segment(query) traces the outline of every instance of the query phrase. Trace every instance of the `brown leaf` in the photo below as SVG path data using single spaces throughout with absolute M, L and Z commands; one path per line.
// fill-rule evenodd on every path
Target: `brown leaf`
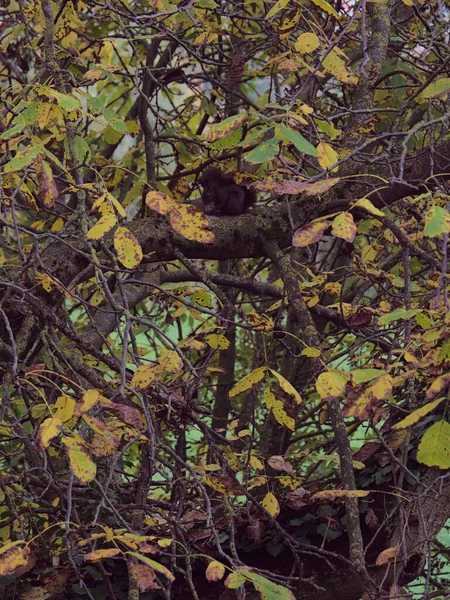
M 380 566 L 384 565 L 393 560 L 399 555 L 400 551 L 400 544 L 395 546 L 387 549 L 381 552 L 378 556 L 376 560 L 376 566 Z
M 286 494 L 286 501 L 288 506 L 292 509 L 297 510 L 309 504 L 308 500 L 310 495 L 308 491 L 304 487 L 300 487 L 295 490 Z
M 267 462 L 274 470 L 279 471 L 284 471 L 290 474 L 290 475 L 294 475 L 293 467 L 291 463 L 285 460 L 283 456 L 276 455 L 269 458 Z
M 148 592 L 146 591 L 161 589 L 156 580 L 156 574 L 154 570 L 149 566 L 144 564 L 138 564 L 129 562 L 129 569 L 132 576 L 135 580 L 141 592 Z
M 379 525 L 379 521 L 374 510 L 371 508 L 369 508 L 366 513 L 365 518 L 365 522 L 367 526 L 371 529 L 376 529 Z
M 120 420 L 127 424 L 132 426 L 139 430 L 145 429 L 145 421 L 142 415 L 136 408 L 125 405 L 126 404 L 117 403 L 105 406 L 104 409 L 111 412 L 116 414 Z
M 265 531 L 265 524 L 259 519 L 252 522 L 246 529 L 246 533 L 249 540 L 257 542 L 261 541 L 263 535 Z

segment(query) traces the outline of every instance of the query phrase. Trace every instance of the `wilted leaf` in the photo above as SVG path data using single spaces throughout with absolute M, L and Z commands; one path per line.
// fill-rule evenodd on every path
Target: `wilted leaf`
M 57 398 L 54 408 L 55 408 L 54 416 L 56 419 L 60 419 L 63 423 L 69 420 L 73 417 L 76 403 L 75 399 L 68 396 L 64 395 Z
M 162 574 L 166 577 L 171 581 L 175 581 L 175 578 L 171 572 L 164 566 L 149 558 L 138 553 L 132 552 L 127 552 L 127 554 L 134 557 L 150 567 L 155 571 Z
M 399 556 L 400 552 L 400 545 L 395 546 L 387 549 L 381 552 L 378 556 L 376 560 L 376 565 L 381 566 L 386 564 Z
M 9 542 L 0 548 L 0 576 L 3 577 L 8 575 L 12 575 L 20 568 L 24 566 L 27 562 L 30 551 L 29 547 L 23 546 L 24 542 L 22 541 L 16 541 L 14 542 Z
M 329 502 L 338 499 L 356 498 L 365 497 L 369 494 L 369 491 L 361 490 L 324 490 L 314 494 L 311 498 L 312 501 Z
M 352 207 L 360 207 L 364 209 L 369 213 L 377 216 L 384 217 L 385 215 L 382 211 L 374 206 L 371 201 L 365 198 L 363 198 L 358 200 L 352 204 Z
M 339 56 L 335 48 L 324 58 L 322 64 L 324 69 L 326 70 L 341 82 L 351 85 L 355 85 L 357 82 L 357 77 L 351 74 L 347 68 L 343 60 Z M 324 0 L 313 0 L 314 3 L 321 2 L 331 8 L 332 8 L 330 4 Z
M 97 403 L 100 399 L 100 394 L 99 390 L 95 389 L 89 389 L 84 392 L 81 402 L 76 405 L 75 414 L 79 416 L 87 412 L 93 408 Z
M 278 455 L 276 456 L 271 456 L 267 461 L 272 468 L 277 471 L 284 471 L 294 476 L 294 470 L 292 464 L 284 459 L 284 457 Z
M 166 372 L 175 374 L 183 372 L 183 360 L 177 352 L 173 350 L 163 350 L 159 359 L 159 363 L 161 370 Z
M 217 124 L 212 125 L 208 132 L 207 139 L 210 143 L 222 138 L 227 137 L 231 134 L 237 129 L 242 126 L 247 119 L 247 115 L 242 114 L 240 115 L 235 115 L 228 118 Z
M 145 429 L 146 425 L 145 420 L 141 413 L 135 408 L 121 403 L 116 403 L 105 406 L 105 410 L 111 412 L 120 418 L 121 421 L 139 430 Z
M 282 401 L 274 396 L 269 387 L 267 387 L 263 392 L 263 401 L 266 405 L 268 409 L 272 412 L 277 422 L 282 425 L 293 431 L 295 430 L 295 421 L 292 417 L 287 414 Z
M 293 236 L 292 241 L 292 245 L 295 247 L 305 247 L 309 245 L 317 242 L 321 239 L 323 235 L 326 230 L 330 225 L 330 221 L 321 221 L 317 222 L 312 222 L 305 228 L 296 230 Z
M 44 161 L 40 160 L 35 162 L 36 172 L 38 187 L 37 191 L 38 195 L 45 207 L 49 208 L 53 207 L 59 195 L 53 176 L 53 174 L 50 165 Z
M 235 571 L 230 574 L 225 581 L 225 586 L 230 589 L 236 589 L 244 585 L 247 580 L 242 574 L 241 572 L 237 571 Z
M 145 592 L 153 590 L 161 589 L 156 579 L 156 573 L 150 566 L 143 564 L 130 563 L 129 568 L 131 572 L 133 577 L 136 581 L 139 589 L 141 592 Z
M 426 397 L 428 400 L 432 400 L 434 398 L 442 391 L 447 388 L 450 383 L 450 373 L 445 373 L 434 380 L 432 384 L 428 390 L 427 389 Z
M 450 94 L 450 78 L 446 77 L 445 78 L 441 78 L 434 81 L 429 85 L 425 88 L 422 94 L 424 98 L 430 98 L 438 96 L 444 94 Z

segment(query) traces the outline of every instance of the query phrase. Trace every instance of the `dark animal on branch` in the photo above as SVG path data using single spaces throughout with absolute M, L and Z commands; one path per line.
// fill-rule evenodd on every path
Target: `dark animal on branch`
M 248 209 L 256 200 L 256 194 L 254 191 L 235 183 L 232 175 L 223 174 L 218 168 L 211 167 L 204 171 L 199 180 L 203 188 L 202 200 L 205 206 L 205 213 L 212 215 L 223 216 L 234 216 L 244 214 Z

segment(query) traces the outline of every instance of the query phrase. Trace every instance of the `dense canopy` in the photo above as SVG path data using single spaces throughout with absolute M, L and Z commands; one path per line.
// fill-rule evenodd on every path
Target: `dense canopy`
M 257 600 L 379 600 L 448 598 L 450 538 L 444 525 L 450 517 L 450 420 L 450 311 L 448 263 L 450 223 L 450 4 L 448 0 L 299 0 L 226 2 L 218 0 L 9 0 L 0 7 L 0 180 L 0 596 L 6 600 Z M 243 200 L 238 209 L 219 209 L 233 194 Z M 210 166 L 217 178 L 201 179 Z

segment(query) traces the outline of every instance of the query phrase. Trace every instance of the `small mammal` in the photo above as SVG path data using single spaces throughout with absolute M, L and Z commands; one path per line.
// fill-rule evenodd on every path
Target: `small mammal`
M 235 183 L 232 175 L 228 175 L 214 167 L 210 167 L 203 172 L 199 180 L 203 188 L 202 200 L 205 206 L 205 213 L 218 216 L 234 216 L 244 214 L 248 209 L 256 200 L 256 194 L 254 191 Z

